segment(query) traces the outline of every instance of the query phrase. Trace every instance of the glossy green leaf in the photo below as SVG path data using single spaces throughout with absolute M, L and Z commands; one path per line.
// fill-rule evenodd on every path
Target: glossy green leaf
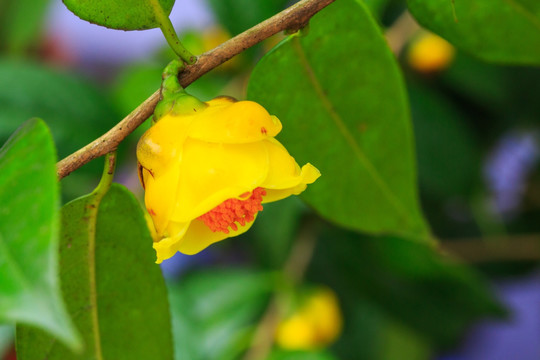
M 381 19 L 386 8 L 388 6 L 389 0 L 362 0 L 373 15 L 375 19 L 379 20 Z
M 324 216 L 344 226 L 372 233 L 393 232 L 424 239 L 428 239 L 428 230 L 418 205 L 415 161 L 412 130 L 404 85 L 394 58 L 387 46 L 380 30 L 364 5 L 353 0 L 341 0 L 330 5 L 311 19 L 308 35 L 290 37 L 276 47 L 261 60 L 252 74 L 248 89 L 248 97 L 260 103 L 282 120 L 283 130 L 278 137 L 301 165 L 309 161 L 321 171 L 322 176 L 305 191 L 303 198 Z
M 20 360 L 49 359 L 67 360 L 74 359 L 165 359 L 173 359 L 169 312 L 166 289 L 159 266 L 155 264 L 155 254 L 151 246 L 152 242 L 140 205 L 130 192 L 122 186 L 114 184 L 100 203 L 96 204 L 94 196 L 90 195 L 77 199 L 62 208 L 62 239 L 60 249 L 61 276 L 62 290 L 70 312 L 85 342 L 84 354 L 76 355 L 36 330 L 17 328 L 17 353 Z M 92 208 L 98 204 L 99 208 L 97 219 L 92 214 Z
M 69 10 L 82 19 L 92 23 L 114 29 L 127 30 L 141 30 L 159 27 L 159 24 L 155 18 L 153 9 L 150 0 L 62 0 Z M 167 15 L 171 12 L 175 0 L 158 0 Z
M 467 327 L 482 318 L 504 315 L 504 311 L 496 301 L 483 280 L 475 273 L 466 267 L 436 253 L 431 247 L 416 242 L 404 241 L 398 237 L 368 238 L 352 233 L 340 232 L 334 228 L 326 232 L 319 244 L 315 255 L 312 276 L 334 288 L 339 295 L 348 297 L 353 304 L 357 301 L 369 301 L 377 308 L 381 309 L 386 315 L 413 330 L 432 344 L 438 346 L 452 346 L 463 334 Z
M 535 0 L 408 0 L 409 10 L 421 25 L 440 35 L 458 47 L 486 61 L 501 63 L 536 65 L 540 64 L 540 2 Z M 455 7 L 455 18 L 453 7 L 453 3 Z
M 169 289 L 173 330 L 175 341 L 175 359 L 180 360 L 231 359 L 239 359 L 241 354 L 250 343 L 252 333 L 258 317 L 264 310 L 270 294 L 275 285 L 275 278 L 269 274 L 244 270 L 229 269 L 225 271 L 221 269 L 216 271 L 208 271 L 194 274 L 184 279 L 178 284 L 170 284 Z
M 19 128 L 0 150 L 0 318 L 2 322 L 17 322 L 39 327 L 51 333 L 72 347 L 76 346 L 80 343 L 75 330 L 69 319 L 60 295 L 60 286 L 57 279 L 58 225 L 59 220 L 58 211 L 59 199 L 56 172 L 56 155 L 51 135 L 43 120 L 31 119 Z

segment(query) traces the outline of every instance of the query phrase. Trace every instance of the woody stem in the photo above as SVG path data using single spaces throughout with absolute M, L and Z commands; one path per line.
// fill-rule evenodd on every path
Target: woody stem
M 302 0 L 263 22 L 240 34 L 217 47 L 201 55 L 196 63 L 188 66 L 179 76 L 180 85 L 186 87 L 201 76 L 240 53 L 273 35 L 286 29 L 297 30 L 303 28 L 311 17 L 336 0 Z M 160 96 L 159 90 L 158 90 L 115 126 L 102 136 L 57 163 L 57 172 L 59 180 L 87 163 L 116 149 L 119 144 L 132 132 L 147 119 L 151 116 Z

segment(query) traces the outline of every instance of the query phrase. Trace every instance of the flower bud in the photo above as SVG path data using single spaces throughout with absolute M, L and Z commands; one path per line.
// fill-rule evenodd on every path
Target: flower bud
M 336 340 L 341 332 L 342 324 L 342 317 L 338 302 L 337 297 L 333 291 L 327 288 L 317 288 L 307 296 L 297 309 L 292 314 L 279 324 L 276 333 L 276 343 L 282 348 L 289 350 L 313 350 L 327 346 Z
M 409 47 L 407 56 L 410 66 L 417 71 L 423 73 L 432 73 L 446 69 L 454 59 L 455 51 L 454 47 L 444 39 L 432 33 L 424 33 L 414 40 Z
M 274 137 L 282 128 L 280 121 L 255 102 L 247 101 L 237 101 L 228 97 L 220 97 L 204 103 L 189 95 L 181 93 L 171 98 L 167 98 L 156 114 L 156 122 L 141 138 L 138 144 L 137 153 L 140 180 L 145 190 L 145 204 L 155 226 L 155 248 L 158 263 L 173 256 L 177 251 L 187 254 L 195 254 L 215 242 L 244 233 L 250 228 L 263 204 L 301 193 L 320 176 L 319 171 L 309 163 L 300 168 L 284 147 Z

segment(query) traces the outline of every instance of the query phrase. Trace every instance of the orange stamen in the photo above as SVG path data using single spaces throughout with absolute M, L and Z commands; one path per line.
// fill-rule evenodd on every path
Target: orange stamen
M 214 232 L 221 231 L 228 235 L 230 227 L 234 232 L 238 230 L 237 222 L 240 226 L 244 226 L 248 223 L 253 221 L 257 212 L 263 210 L 262 204 L 262 198 L 266 195 L 266 191 L 262 188 L 258 187 L 251 192 L 251 196 L 243 200 L 233 198 L 225 201 L 213 209 L 197 218 L 202 221 Z M 244 197 L 250 194 L 249 193 L 240 195 L 240 197 Z

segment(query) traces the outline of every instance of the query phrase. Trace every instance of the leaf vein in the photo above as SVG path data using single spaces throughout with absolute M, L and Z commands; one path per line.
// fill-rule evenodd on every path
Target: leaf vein
M 381 190 L 388 201 L 395 209 L 406 221 L 410 220 L 409 214 L 404 206 L 390 189 L 370 160 L 366 156 L 341 118 L 324 92 L 321 85 L 308 60 L 303 49 L 300 44 L 298 37 L 292 39 L 293 50 L 296 52 L 309 80 L 313 86 L 324 107 L 328 112 L 334 123 L 357 158 L 367 171 L 375 183 Z
M 25 287 L 29 288 L 30 284 L 28 280 L 25 276 L 21 268 L 17 263 L 9 250 L 5 240 L 0 232 L 0 250 L 3 255 L 5 260 L 7 264 L 12 270 L 18 281 Z
M 526 18 L 536 27 L 540 30 L 540 20 L 537 16 L 521 5 L 515 2 L 517 1 L 513 0 L 504 0 L 509 6 L 514 8 L 516 11 L 520 13 Z
M 86 210 L 89 218 L 88 225 L 88 256 L 89 278 L 89 296 L 91 312 L 92 326 L 92 330 L 94 337 L 96 356 L 96 360 L 103 360 L 103 357 L 101 345 L 101 336 L 99 326 L 99 319 L 97 299 L 96 267 L 96 261 L 95 254 L 96 248 L 95 243 L 97 220 L 99 205 L 104 194 L 97 194 L 94 192 L 89 196 L 94 196 L 93 201 L 89 201 Z

